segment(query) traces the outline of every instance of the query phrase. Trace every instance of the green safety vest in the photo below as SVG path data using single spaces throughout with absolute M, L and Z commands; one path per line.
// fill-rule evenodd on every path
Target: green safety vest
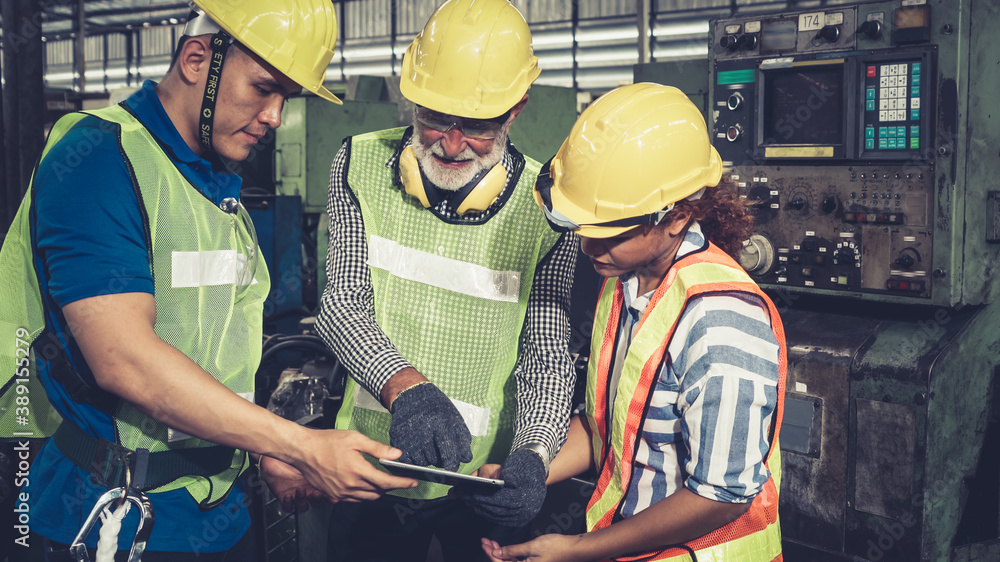
M 400 188 L 395 170 L 385 165 L 399 147 L 405 129 L 392 129 L 351 138 L 347 180 L 358 202 L 366 230 L 376 322 L 411 365 L 443 391 L 457 405 L 472 433 L 472 462 L 462 464 L 459 471 L 467 474 L 485 463 L 502 463 L 510 452 L 516 406 L 515 385 L 511 375 L 518 359 L 519 343 L 535 269 L 559 238 L 548 226 L 532 197 L 533 184 L 541 165 L 527 157 L 512 193 L 498 213 L 482 224 L 449 224 L 436 216 Z M 354 429 L 382 443 L 389 443 L 390 414 L 368 391 L 349 378 L 336 427 Z M 391 492 L 401 496 L 426 499 L 446 495 L 447 486 L 422 482 L 418 488 Z
M 685 306 L 691 298 L 708 293 L 739 291 L 758 295 L 767 305 L 773 331 L 779 344 L 778 403 L 774 412 L 771 448 L 764 462 L 772 474 L 761 492 L 755 497 L 748 511 L 731 523 L 685 544 L 696 553 L 698 561 L 768 562 L 781 559 L 781 539 L 778 518 L 778 499 L 781 466 L 778 436 L 783 410 L 787 355 L 782 324 L 775 306 L 736 262 L 713 244 L 706 249 L 690 254 L 675 262 L 651 299 L 624 359 L 613 406 L 608 404 L 612 365 L 622 305 L 622 284 L 614 278 L 606 281 L 598 301 L 591 344 L 592 356 L 588 369 L 586 404 L 595 466 L 599 467 L 598 483 L 586 510 L 587 531 L 606 528 L 619 519 L 635 467 L 634 463 L 643 424 L 663 358 Z M 683 549 L 668 549 L 620 557 L 615 561 L 687 561 L 691 558 Z M 611 419 L 611 436 L 607 434 L 609 415 Z
M 157 313 L 154 328 L 158 336 L 194 361 L 232 391 L 252 401 L 255 373 L 261 357 L 263 305 L 270 288 L 269 276 L 245 212 L 234 214 L 223 211 L 190 184 L 146 129 L 129 111 L 119 105 L 91 112 L 70 114 L 56 122 L 41 158 L 77 123 L 89 114 L 118 126 L 118 141 L 135 183 L 148 239 Z M 38 437 L 50 434 L 56 429 L 45 412 L 51 411 L 35 375 L 35 354 L 44 351 L 36 340 L 45 328 L 42 300 L 34 268 L 29 223 L 33 189 L 30 185 L 0 254 L 0 329 L 11 336 L 0 345 L 3 372 L 8 391 L 0 400 L 0 430 L 5 438 L 27 431 L 17 423 L 18 412 L 9 406 L 21 379 L 34 386 L 30 395 L 31 419 L 37 422 Z M 181 434 L 152 419 L 124 400 L 118 400 L 113 414 L 117 444 L 128 449 L 148 448 L 154 460 L 159 452 L 219 446 Z M 214 476 L 184 476 L 171 481 L 150 483 L 153 493 L 186 488 L 205 510 L 224 500 L 247 463 L 247 453 L 235 449 L 228 469 Z M 27 371 L 21 370 L 23 349 L 31 346 Z M 199 458 L 187 451 L 184 458 Z M 17 375 L 11 382 L 6 379 L 12 373 Z

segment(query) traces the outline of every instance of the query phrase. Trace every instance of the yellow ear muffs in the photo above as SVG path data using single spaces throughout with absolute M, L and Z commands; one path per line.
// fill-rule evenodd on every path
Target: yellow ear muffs
M 405 192 L 417 198 L 424 207 L 426 208 L 431 206 L 424 187 L 420 170 L 412 145 L 408 145 L 403 150 L 399 158 L 400 180 L 404 186 Z
M 471 212 L 483 212 L 496 201 L 505 186 L 507 178 L 507 172 L 502 163 L 497 163 L 469 192 L 464 188 L 453 198 L 452 205 L 457 205 L 456 212 L 461 215 Z M 466 195 L 461 196 L 462 192 Z
M 496 201 L 506 184 L 507 172 L 502 164 L 498 163 L 483 176 L 475 178 L 471 183 L 455 192 L 451 199 L 450 205 L 455 212 L 461 215 L 471 212 L 483 212 Z M 401 151 L 399 159 L 400 180 L 404 186 L 405 192 L 414 197 L 425 207 L 431 207 L 417 159 L 411 144 Z

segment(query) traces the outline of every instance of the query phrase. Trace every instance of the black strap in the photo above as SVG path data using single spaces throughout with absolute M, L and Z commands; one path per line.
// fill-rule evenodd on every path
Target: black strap
M 132 487 L 143 491 L 159 487 L 185 476 L 211 477 L 222 473 L 231 467 L 235 449 L 221 446 L 178 449 L 151 453 L 141 448 L 138 453 L 106 440 L 92 437 L 74 424 L 64 420 L 52 437 L 55 446 L 78 467 L 90 473 L 96 484 L 112 488 L 126 485 L 126 471 L 132 471 Z
M 211 151 L 212 130 L 214 122 L 214 114 L 222 70 L 227 50 L 232 42 L 232 38 L 224 31 L 220 31 L 212 36 L 211 42 L 212 50 L 212 57 L 209 63 L 209 72 L 204 94 L 200 117 L 199 136 L 200 143 Z
M 109 416 L 114 416 L 119 402 L 119 398 L 94 384 L 92 378 L 89 382 L 73 365 L 68 356 L 68 349 L 62 345 L 58 338 L 53 332 L 46 328 L 33 343 L 33 347 L 38 355 L 51 356 L 49 364 L 49 376 L 63 386 L 68 395 L 74 402 L 88 404 Z

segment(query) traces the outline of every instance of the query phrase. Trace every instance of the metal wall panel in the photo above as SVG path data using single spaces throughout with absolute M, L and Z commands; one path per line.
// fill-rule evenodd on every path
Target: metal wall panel
M 172 33 L 172 29 L 180 26 L 166 26 L 162 27 L 151 27 L 140 30 L 140 43 L 141 47 L 140 56 L 144 59 L 148 57 L 162 56 L 171 54 L 174 48 L 174 41 Z M 177 30 L 178 34 L 182 32 L 182 28 Z
M 636 0 L 583 0 L 579 2 L 579 15 L 581 19 L 592 19 L 636 14 Z
M 49 41 L 45 43 L 46 60 L 46 64 L 50 66 L 66 64 L 73 64 L 73 54 L 74 42 L 71 40 L 59 40 L 57 41 Z
M 562 21 L 570 21 L 572 13 L 572 0 L 517 0 L 512 3 L 522 12 L 529 24 Z
M 709 9 L 728 8 L 732 0 L 656 0 L 656 7 L 659 12 L 671 12 L 692 10 Z
M 127 48 L 127 44 L 130 40 L 130 36 L 125 34 L 117 33 L 108 34 L 108 51 L 107 55 L 109 60 L 122 60 L 126 58 Z
M 347 38 L 361 38 L 384 37 L 391 35 L 392 0 L 356 0 L 344 3 L 343 9 L 344 25 L 344 33 Z
M 582 88 L 592 90 L 617 86 L 638 60 L 637 0 L 510 0 L 531 24 L 535 50 L 543 70 L 539 83 L 573 85 L 574 81 Z M 406 47 L 443 0 L 334 0 L 344 30 L 327 74 L 328 83 L 343 82 L 347 76 L 362 74 L 398 74 L 401 59 Z M 681 60 L 706 57 L 708 52 L 707 23 L 709 19 L 741 13 L 787 9 L 790 3 L 802 7 L 849 3 L 849 0 L 801 0 L 797 2 L 760 0 L 650 0 L 656 13 L 651 24 L 653 35 L 651 50 L 653 60 Z M 155 6 L 176 0 L 103 0 L 87 3 L 88 12 L 129 7 L 149 10 L 150 26 L 129 33 L 111 32 L 107 37 L 108 80 L 121 78 L 129 42 L 134 42 L 135 61 L 144 77 L 160 77 L 172 53 L 183 25 L 159 26 L 163 12 L 155 10 Z M 48 71 L 65 73 L 64 65 L 73 65 L 73 40 L 50 40 L 45 44 Z M 95 27 L 87 41 L 88 81 L 95 70 L 104 66 L 104 35 Z M 577 1 L 579 23 L 574 36 L 577 42 L 574 62 L 572 12 Z M 67 20 L 46 23 L 46 32 L 51 32 L 53 24 L 63 25 Z M 134 18 L 134 14 L 99 19 Z
M 414 1 L 410 2 L 402 0 L 397 0 L 398 13 L 397 32 L 401 40 L 408 42 L 421 30 L 436 8 L 439 2 L 431 1 Z
M 104 60 L 104 34 L 97 35 L 86 37 L 85 42 L 85 58 L 88 64 L 96 62 L 99 63 Z

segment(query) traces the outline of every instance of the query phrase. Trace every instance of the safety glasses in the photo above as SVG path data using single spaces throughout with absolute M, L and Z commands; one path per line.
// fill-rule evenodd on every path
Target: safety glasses
M 486 120 L 457 117 L 436 112 L 418 105 L 415 115 L 417 121 L 427 128 L 440 132 L 445 133 L 457 127 L 466 137 L 479 140 L 492 140 L 496 138 L 509 117 L 509 112 L 493 119 Z
M 665 215 L 673 209 L 674 204 L 672 203 L 662 210 L 650 214 L 598 223 L 584 224 L 578 224 L 554 208 L 551 196 L 551 192 L 554 182 L 549 171 L 554 157 L 543 165 L 537 178 L 534 187 L 542 206 L 543 211 L 550 226 L 555 231 L 561 233 L 575 231 L 583 227 L 631 227 L 646 224 L 659 224 Z
M 257 234 L 249 213 L 242 203 L 234 198 L 224 198 L 220 204 L 220 208 L 233 216 L 233 223 L 237 245 L 237 270 L 235 276 L 235 283 L 239 290 L 238 296 L 242 297 L 245 291 L 254 281 L 260 257 Z

